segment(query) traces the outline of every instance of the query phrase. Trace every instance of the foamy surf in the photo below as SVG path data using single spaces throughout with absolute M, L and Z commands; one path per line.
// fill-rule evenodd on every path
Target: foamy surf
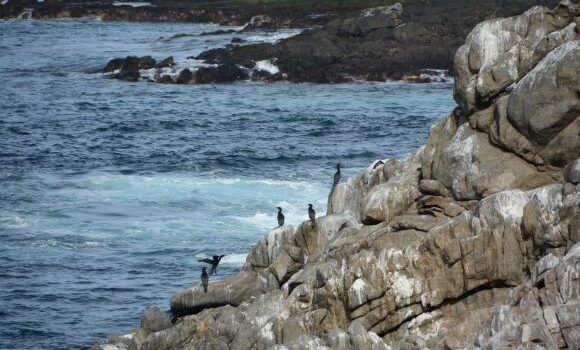
M 78 176 L 62 178 L 54 175 L 37 175 L 38 183 L 58 202 L 49 213 L 44 213 L 38 217 L 36 222 L 11 220 L 10 225 L 23 225 L 32 230 L 39 228 L 58 236 L 67 234 L 99 238 L 90 240 L 102 242 L 121 236 L 125 239 L 161 239 L 178 245 L 184 243 L 202 251 L 213 246 L 222 246 L 223 254 L 243 252 L 277 225 L 276 214 L 278 205 L 283 208 L 287 224 L 297 224 L 308 219 L 307 204 L 312 203 L 320 216 L 324 215 L 328 190 L 323 184 L 301 181 L 229 178 L 208 178 L 189 176 L 182 174 L 161 174 L 154 176 L 113 174 L 96 172 Z
M 258 34 L 253 33 L 249 36 L 243 37 L 247 42 L 254 43 L 275 43 L 281 40 L 289 38 L 297 35 L 301 33 L 304 29 L 281 29 L 271 32 L 261 32 Z
M 111 5 L 118 7 L 123 6 L 127 6 L 135 8 L 142 7 L 156 7 L 150 2 L 124 2 L 116 1 L 118 2 L 113 2 L 113 4 Z

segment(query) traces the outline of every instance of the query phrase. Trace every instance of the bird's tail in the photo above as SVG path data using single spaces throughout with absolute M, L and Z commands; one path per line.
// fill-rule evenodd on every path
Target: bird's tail
M 316 225 L 316 222 L 314 218 L 312 221 L 311 219 L 311 226 L 313 229 Z

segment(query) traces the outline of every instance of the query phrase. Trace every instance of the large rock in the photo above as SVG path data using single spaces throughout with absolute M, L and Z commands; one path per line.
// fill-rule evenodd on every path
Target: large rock
M 572 23 L 578 12 L 577 6 L 570 2 L 562 2 L 554 11 L 543 7 L 534 7 L 519 16 L 484 21 L 476 26 L 468 36 L 465 44 L 456 53 L 454 67 L 457 77 L 455 81 L 455 91 L 454 95 L 464 112 L 468 115 L 485 106 L 488 101 L 502 92 L 513 83 L 518 82 L 538 62 L 532 62 L 547 54 L 553 47 L 545 40 L 550 34 L 564 29 Z M 558 35 L 551 35 L 555 40 L 561 43 L 566 40 L 574 38 L 574 34 L 569 29 Z
M 254 296 L 260 295 L 266 292 L 273 287 L 272 282 L 254 272 L 249 271 L 245 271 L 237 275 L 226 279 L 222 281 L 210 284 L 206 294 L 201 285 L 195 284 L 185 291 L 177 294 L 171 300 L 171 310 L 174 315 L 185 315 L 195 313 L 207 308 L 229 305 L 238 305 Z
M 540 149 L 547 163 L 562 166 L 580 156 L 580 141 L 578 121 L 580 114 L 580 74 L 580 39 L 563 44 L 551 52 L 530 72 L 520 81 L 510 96 L 507 108 L 508 118 L 515 128 Z M 568 132 L 569 137 L 562 143 L 557 144 L 557 152 L 553 151 L 554 146 L 549 144 L 571 124 L 575 125 L 574 132 Z
M 372 224 L 380 223 L 384 221 L 388 222 L 394 217 L 403 213 L 414 201 L 418 196 L 417 185 L 409 182 L 388 182 L 383 184 L 373 187 L 363 199 L 362 217 L 363 223 Z
M 199 84 L 218 83 L 234 82 L 235 81 L 248 79 L 249 75 L 247 71 L 241 68 L 234 64 L 226 64 L 215 67 L 202 67 L 198 69 L 195 73 L 195 82 Z
M 169 318 L 166 313 L 162 311 L 159 307 L 151 307 L 144 311 L 141 321 L 141 327 L 148 333 L 161 331 L 162 330 L 171 327 L 171 322 Z
M 576 184 L 580 183 L 580 158 L 579 158 L 574 161 L 568 164 L 564 169 L 564 180 L 567 182 L 571 183 Z
M 119 58 L 110 60 L 104 68 L 99 72 L 108 73 L 115 73 L 110 77 L 117 79 L 132 81 L 137 81 L 140 77 L 139 70 L 155 68 L 157 62 L 150 56 L 137 57 L 135 56 L 128 56 L 125 58 Z
M 375 224 L 392 219 L 395 216 L 403 213 L 419 195 L 418 185 L 420 173 L 420 164 L 423 153 L 421 149 L 404 161 L 392 160 L 382 160 L 373 162 L 366 171 L 350 179 L 345 183 L 339 183 L 332 191 L 329 196 L 327 213 L 348 213 L 361 222 L 369 224 Z
M 553 182 L 552 178 L 547 175 L 539 173 L 535 167 L 511 153 L 505 152 L 498 148 L 491 145 L 487 134 L 474 130 L 467 124 L 463 124 L 449 143 L 440 153 L 433 163 L 432 178 L 441 182 L 445 187 L 449 188 L 456 199 L 462 200 L 477 199 L 505 190 L 515 188 L 528 189 L 528 181 L 532 181 L 533 185 L 537 187 L 537 182 L 532 178 L 539 177 L 544 179 L 543 184 Z M 511 164 L 507 168 L 505 164 Z
M 534 145 L 513 127 L 507 116 L 507 106 L 510 96 L 503 96 L 496 100 L 494 119 L 488 132 L 492 143 L 515 153 L 525 159 L 529 162 L 535 164 L 543 164 L 542 158 L 537 155 Z

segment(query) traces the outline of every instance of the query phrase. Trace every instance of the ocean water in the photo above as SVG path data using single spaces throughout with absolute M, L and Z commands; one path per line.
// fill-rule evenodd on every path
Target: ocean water
M 312 203 L 319 214 L 323 216 L 336 162 L 343 162 L 343 179 L 368 166 L 375 159 L 406 156 L 425 143 L 429 127 L 453 108 L 451 84 L 358 83 L 334 85 L 242 82 L 224 85 L 184 86 L 118 82 L 90 72 L 116 57 L 151 54 L 157 60 L 173 54 L 181 68 L 200 64 L 186 58 L 229 42 L 235 34 L 200 37 L 200 33 L 220 29 L 217 25 L 103 22 L 91 20 L 65 20 L 57 21 L 0 21 L 0 278 L 0 349 L 83 349 L 111 334 L 122 334 L 138 326 L 142 310 L 153 304 L 168 310 L 170 296 L 198 281 L 202 264 L 197 259 L 215 254 L 225 254 L 218 278 L 239 272 L 251 247 L 276 224 L 276 206 L 283 207 L 288 225 L 307 219 L 307 203 Z M 271 33 L 247 33 L 242 36 L 250 42 L 274 41 L 297 31 Z

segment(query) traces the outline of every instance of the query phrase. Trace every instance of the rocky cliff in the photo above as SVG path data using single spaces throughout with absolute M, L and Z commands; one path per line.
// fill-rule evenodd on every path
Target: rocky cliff
M 172 298 L 173 324 L 156 307 L 146 311 L 140 328 L 128 337 L 110 339 L 108 343 L 94 348 L 163 349 L 484 349 L 580 349 L 580 6 L 564 1 L 554 9 L 535 7 L 516 17 L 488 20 L 476 26 L 456 53 L 454 61 L 456 109 L 432 128 L 427 144 L 406 160 L 376 160 L 366 171 L 337 185 L 329 195 L 327 215 L 316 220 L 315 227 L 308 222 L 276 229 L 265 236 L 249 254 L 242 273 L 210 286 L 207 295 L 197 283 Z

